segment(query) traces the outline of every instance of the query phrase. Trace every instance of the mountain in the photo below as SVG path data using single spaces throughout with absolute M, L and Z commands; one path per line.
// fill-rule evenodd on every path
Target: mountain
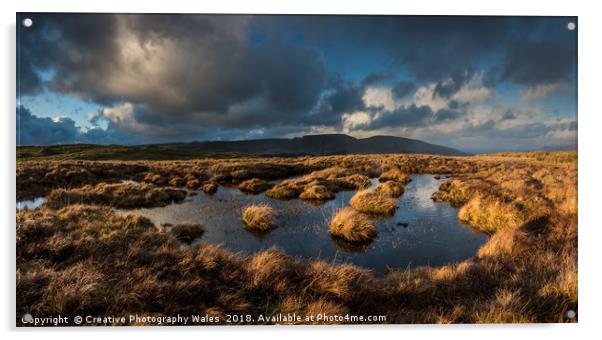
M 468 154 L 458 150 L 438 145 L 426 143 L 421 141 L 402 137 L 384 136 L 375 136 L 367 138 L 359 139 L 343 134 L 324 134 L 320 135 L 310 135 L 289 139 L 282 138 L 233 141 L 209 141 L 185 143 L 163 144 L 164 146 L 191 151 L 207 153 L 229 153 L 253 155 L 319 155 L 352 154 L 416 153 L 460 156 Z

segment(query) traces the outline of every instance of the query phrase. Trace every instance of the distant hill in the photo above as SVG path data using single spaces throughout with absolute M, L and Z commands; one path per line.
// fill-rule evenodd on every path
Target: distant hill
M 326 134 L 322 135 L 312 135 L 289 139 L 266 139 L 235 141 L 210 141 L 181 143 L 138 145 L 133 146 L 113 145 L 78 144 L 39 146 L 17 146 L 17 160 L 37 159 L 60 160 L 72 159 L 91 160 L 182 160 L 187 159 L 262 156 L 332 155 L 339 154 L 372 154 L 395 153 L 415 153 L 462 156 L 468 154 L 454 149 L 406 138 L 387 136 L 377 136 L 361 139 L 342 134 Z
M 576 150 L 578 149 L 577 144 L 571 144 L 567 145 L 559 145 L 549 146 L 545 146 L 539 149 L 538 151 L 567 151 Z
M 415 153 L 461 156 L 468 154 L 458 150 L 438 145 L 426 143 L 421 141 L 402 137 L 384 136 L 375 136 L 367 138 L 359 139 L 343 134 L 323 134 L 321 135 L 309 135 L 298 138 L 286 139 L 265 139 L 234 141 L 209 141 L 185 143 L 163 144 L 161 145 L 176 149 L 184 149 L 196 152 L 219 154 L 229 153 L 251 155 L 319 155 L 352 154 Z

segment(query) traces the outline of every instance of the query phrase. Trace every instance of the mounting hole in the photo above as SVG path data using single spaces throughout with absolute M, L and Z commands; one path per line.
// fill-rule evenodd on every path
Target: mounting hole
M 25 27 L 31 27 L 33 24 L 33 20 L 30 18 L 24 18 L 22 21 L 22 25 Z
M 22 322 L 25 323 L 29 323 L 33 322 L 33 318 L 31 314 L 27 313 L 22 316 Z
M 576 314 L 577 313 L 573 310 L 568 310 L 566 313 L 566 317 L 569 319 L 571 319 L 575 318 Z
M 576 26 L 577 25 L 573 22 L 568 22 L 566 25 L 567 30 L 571 31 L 575 30 Z

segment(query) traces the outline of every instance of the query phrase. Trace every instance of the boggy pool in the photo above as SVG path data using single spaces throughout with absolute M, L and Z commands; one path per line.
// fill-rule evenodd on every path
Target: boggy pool
M 405 192 L 398 200 L 398 209 L 393 217 L 376 220 L 378 236 L 371 244 L 360 247 L 354 246 L 332 239 L 328 231 L 330 219 L 336 210 L 349 205 L 349 201 L 355 192 L 339 192 L 335 199 L 317 206 L 298 200 L 282 201 L 269 198 L 265 194 L 251 195 L 243 193 L 236 188 L 220 187 L 216 194 L 210 196 L 200 192 L 195 196 L 190 196 L 182 203 L 161 207 L 118 211 L 123 214 L 133 213 L 148 217 L 158 225 L 170 224 L 191 221 L 201 224 L 206 231 L 198 242 L 224 245 L 228 250 L 249 254 L 276 246 L 290 255 L 311 259 L 321 259 L 337 262 L 347 262 L 370 269 L 377 274 L 384 274 L 389 268 L 404 269 L 409 266 L 430 265 L 437 266 L 460 261 L 474 256 L 480 246 L 486 242 L 488 236 L 461 223 L 457 217 L 457 210 L 446 203 L 438 203 L 431 200 L 431 195 L 438 190 L 441 181 L 430 175 L 415 175 L 405 188 Z M 243 209 L 251 203 L 267 203 L 278 211 L 277 223 L 278 227 L 266 234 L 259 235 L 245 231 L 241 218 Z M 373 187 L 378 182 L 373 179 Z

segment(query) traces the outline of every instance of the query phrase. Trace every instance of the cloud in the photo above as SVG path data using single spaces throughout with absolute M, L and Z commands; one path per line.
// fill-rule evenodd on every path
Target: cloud
M 81 130 L 70 117 L 51 119 L 23 113 L 22 140 L 37 144 L 65 143 L 90 141 L 130 144 L 213 139 L 232 139 L 299 135 L 310 132 L 345 132 L 368 135 L 386 133 L 467 145 L 489 138 L 504 146 L 497 137 L 515 138 L 513 134 L 556 140 L 572 131 L 563 127 L 551 128 L 555 113 L 530 113 L 529 101 L 544 100 L 550 95 L 570 88 L 576 69 L 576 35 L 564 29 L 566 18 L 509 17 L 341 16 L 60 14 L 28 13 L 36 24 L 27 30 L 19 29 L 19 95 L 34 97 L 46 93 L 79 98 L 104 108 L 88 117 L 93 128 Z M 502 97 L 514 91 L 500 92 L 499 88 L 522 91 L 524 107 L 515 108 Z M 565 117 L 575 113 L 561 112 Z
M 417 106 L 413 104 L 409 106 L 397 108 L 393 111 L 388 111 L 384 112 L 372 121 L 369 128 L 376 129 L 385 127 L 414 126 L 420 126 L 425 124 L 433 116 L 433 112 L 429 106 Z
M 412 94 L 415 89 L 416 89 L 416 84 L 412 82 L 406 81 L 401 81 L 396 84 L 395 84 L 391 90 L 392 93 L 395 99 L 403 99 L 407 97 L 408 95 Z
M 545 41 L 541 42 L 532 42 L 528 43 L 524 42 L 510 45 L 508 47 L 500 74 L 501 79 L 528 86 L 533 87 L 540 85 L 548 85 L 564 81 L 575 75 L 576 69 L 576 50 L 575 45 L 571 46 L 565 42 L 553 41 Z
M 516 115 L 511 109 L 507 109 L 503 114 L 500 119 L 502 121 L 507 120 L 511 120 L 516 119 Z
M 526 88 L 522 95 L 522 101 L 528 101 L 539 100 L 544 98 L 548 95 L 559 91 L 564 88 L 566 84 L 562 82 L 558 82 L 556 83 L 552 83 L 548 84 L 538 85 Z
M 444 98 L 449 98 L 460 90 L 472 78 L 472 74 L 467 71 L 455 73 L 448 78 L 442 81 L 437 82 L 434 89 L 433 96 L 438 96 Z
M 362 98 L 364 91 L 364 87 L 350 82 L 345 82 L 339 79 L 326 96 L 325 99 L 333 113 L 341 113 L 350 112 L 363 109 L 364 107 L 364 102 Z
M 368 75 L 360 82 L 360 87 L 365 87 L 373 85 L 389 80 L 393 79 L 393 77 L 391 74 L 377 73 L 372 73 Z
M 357 112 L 350 114 L 345 114 L 342 116 L 343 126 L 343 131 L 348 132 L 364 127 L 368 127 L 372 121 L 372 118 L 370 114 L 366 112 Z
M 27 70 L 46 67 L 53 69 L 54 77 L 46 82 L 45 86 L 55 91 L 88 99 L 106 106 L 127 102 L 145 109 L 136 111 L 135 118 L 140 124 L 186 123 L 206 126 L 221 123 L 221 127 L 243 127 L 251 121 L 266 125 L 275 125 L 296 120 L 300 121 L 315 105 L 324 87 L 326 76 L 325 66 L 320 53 L 313 49 L 291 44 L 283 38 L 276 37 L 254 44 L 248 38 L 248 22 L 253 18 L 248 16 L 112 15 L 86 14 L 63 15 L 59 14 L 34 15 L 35 26 L 20 43 L 20 49 L 29 51 L 20 60 Z M 126 129 L 125 122 L 113 122 Z
M 19 105 L 16 110 L 17 120 L 16 118 L 17 141 L 17 145 L 40 145 L 67 144 L 85 142 L 105 142 L 105 132 L 101 129 L 93 129 L 86 132 L 80 129 L 71 118 L 65 117 L 54 117 L 56 118 L 40 117 L 32 114 L 29 109 Z
M 434 114 L 434 120 L 440 122 L 457 119 L 463 115 L 464 115 L 465 111 L 454 110 L 450 109 L 441 109 Z
M 364 103 L 365 103 L 366 107 L 371 107 L 376 109 L 380 109 L 388 111 L 392 111 L 400 106 L 400 102 L 396 100 L 390 88 L 386 88 L 382 87 L 376 88 L 372 87 L 366 89 L 362 98 Z

